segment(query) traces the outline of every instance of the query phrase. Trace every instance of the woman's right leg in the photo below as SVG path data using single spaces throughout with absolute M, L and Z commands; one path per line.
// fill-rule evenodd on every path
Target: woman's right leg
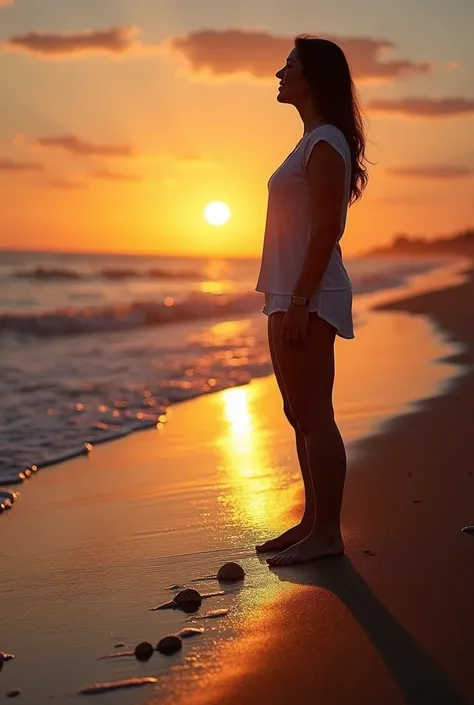
M 307 457 L 305 437 L 299 429 L 288 402 L 282 377 L 275 352 L 274 337 L 271 314 L 268 318 L 268 339 L 272 364 L 277 382 L 283 401 L 283 409 L 286 417 L 295 432 L 297 454 L 304 485 L 305 495 L 305 506 L 303 516 L 299 523 L 279 536 L 255 547 L 257 552 L 274 551 L 280 551 L 291 546 L 306 537 L 314 524 L 315 516 L 315 499 L 313 485 Z

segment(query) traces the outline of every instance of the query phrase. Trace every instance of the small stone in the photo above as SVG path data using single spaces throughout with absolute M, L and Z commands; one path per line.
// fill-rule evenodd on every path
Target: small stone
M 6 693 L 8 698 L 13 698 L 19 696 L 21 693 L 20 689 L 14 689 Z
M 177 652 L 182 649 L 182 641 L 180 637 L 176 635 L 170 635 L 161 639 L 158 643 L 156 647 L 157 651 L 163 654 L 167 655 L 171 655 Z
M 201 603 L 202 599 L 201 594 L 197 590 L 188 588 L 179 592 L 174 598 L 173 602 L 178 604 Z
M 470 526 L 465 526 L 462 530 L 463 532 L 470 533 L 474 533 L 474 526 L 468 525 Z
M 220 581 L 235 581 L 243 579 L 245 575 L 244 569 L 237 563 L 233 562 L 229 562 L 221 566 L 217 574 L 217 579 Z
M 148 642 L 143 642 L 137 645 L 134 652 L 137 660 L 141 661 L 145 661 L 149 660 L 152 655 L 154 650 L 152 645 Z
M 121 642 L 120 642 L 116 644 L 115 643 L 114 648 L 121 648 L 125 647 L 125 644 Z

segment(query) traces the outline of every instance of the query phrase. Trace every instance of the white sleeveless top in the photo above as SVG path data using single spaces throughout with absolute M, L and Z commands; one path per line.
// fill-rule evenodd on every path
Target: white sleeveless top
M 313 130 L 301 139 L 294 149 L 271 177 L 268 184 L 269 190 L 266 225 L 260 270 L 255 290 L 265 293 L 265 306 L 263 312 L 269 315 L 277 310 L 287 310 L 298 279 L 301 273 L 307 248 L 312 234 L 312 215 L 309 186 L 306 170 L 314 144 L 322 140 L 331 145 L 343 158 L 346 166 L 345 179 L 345 200 L 347 207 L 343 209 L 339 234 L 328 265 L 318 286 L 310 300 L 309 311 L 315 311 L 334 326 L 341 337 L 353 339 L 352 302 L 352 291 L 350 279 L 343 263 L 339 242 L 344 232 L 350 196 L 351 170 L 351 156 L 349 146 L 342 132 L 334 125 L 322 125 Z

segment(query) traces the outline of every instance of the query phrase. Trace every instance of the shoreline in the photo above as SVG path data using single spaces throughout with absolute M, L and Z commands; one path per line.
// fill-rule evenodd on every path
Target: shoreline
M 58 471 L 43 473 L 37 491 L 25 493 L 18 511 L 7 515 L 0 554 L 8 568 L 0 580 L 0 598 L 8 616 L 1 648 L 18 656 L 2 670 L 3 686 L 24 688 L 24 704 L 46 705 L 50 697 L 69 697 L 88 683 L 138 675 L 160 677 L 156 692 L 146 690 L 146 701 L 119 694 L 118 703 L 207 703 L 234 703 L 237 686 L 243 705 L 270 701 L 275 705 L 307 703 L 309 687 L 324 705 L 427 703 L 465 704 L 456 685 L 469 674 L 469 647 L 474 628 L 469 611 L 472 583 L 465 566 L 472 554 L 472 537 L 461 533 L 461 525 L 474 523 L 469 515 L 474 477 L 462 472 L 453 486 L 444 487 L 442 473 L 430 478 L 431 463 L 442 465 L 442 453 L 419 457 L 420 424 L 435 406 L 441 413 L 472 371 L 462 370 L 444 392 L 405 408 L 367 438 L 354 443 L 358 452 L 351 454 L 343 518 L 347 550 L 341 564 L 322 563 L 271 571 L 252 548 L 256 538 L 294 520 L 302 503 L 291 433 L 284 423 L 273 376 L 176 405 L 173 422 L 160 431 L 99 446 L 90 457 L 68 461 Z M 205 634 L 185 645 L 183 654 L 137 666 L 135 659 L 96 660 L 119 640 L 131 647 L 143 639 L 156 640 L 185 626 L 181 612 L 150 613 L 150 608 L 170 598 L 168 586 L 212 574 L 221 563 L 237 559 L 248 573 L 244 585 L 210 601 L 209 609 L 230 608 L 229 617 L 194 624 L 205 627 Z M 448 364 L 470 365 L 474 343 L 469 326 L 474 306 L 473 274 L 467 283 L 398 301 L 393 290 L 383 306 L 426 316 L 433 315 L 432 296 L 448 329 L 452 316 L 462 325 L 458 333 L 448 333 L 453 343 L 471 345 L 471 358 L 465 349 L 447 357 Z M 469 427 L 469 410 L 456 399 L 449 411 L 449 421 L 462 409 L 464 423 Z M 430 699 L 421 700 L 414 696 L 418 671 Z M 444 499 L 458 510 L 445 518 L 438 506 Z M 388 314 L 398 336 L 403 333 L 404 313 L 400 320 Z M 434 433 L 428 423 L 429 438 L 442 443 L 439 418 Z M 205 582 L 202 591 L 219 589 L 218 584 Z M 45 683 L 35 692 L 35 674 Z M 445 603 L 455 607 L 454 620 Z M 445 698 L 434 700 L 435 690 Z M 365 356 L 361 340 L 359 356 Z
M 157 699 L 152 702 L 185 702 L 190 705 L 231 705 L 238 688 L 239 702 L 250 705 L 268 701 L 275 705 L 307 703 L 310 694 L 325 705 L 380 705 L 434 705 L 466 705 L 474 703 L 474 683 L 472 679 L 472 657 L 474 642 L 474 613 L 472 599 L 474 539 L 461 528 L 474 522 L 474 485 L 472 417 L 471 409 L 474 387 L 474 271 L 471 266 L 467 283 L 382 304 L 376 310 L 400 311 L 431 318 L 449 340 L 463 346 L 463 350 L 445 359 L 461 367 L 463 373 L 451 382 L 446 392 L 418 402 L 415 410 L 392 419 L 383 431 L 357 441 L 358 453 L 349 471 L 342 517 L 347 548 L 345 557 L 271 570 L 286 591 L 261 602 L 257 615 L 241 619 L 235 643 L 219 648 L 219 668 L 199 683 L 198 693 L 186 688 L 179 698 Z
M 91 437 L 70 450 L 59 452 L 50 458 L 43 460 L 37 460 L 20 470 L 16 468 L 0 476 L 0 490 L 15 492 L 19 492 L 25 480 L 43 469 L 53 467 L 82 456 L 88 456 L 93 449 L 97 446 L 110 443 L 136 434 L 136 433 L 162 427 L 168 420 L 168 411 L 185 402 L 196 400 L 204 396 L 222 391 L 222 389 L 216 389 L 205 392 L 198 392 L 194 395 L 173 402 L 168 406 L 163 406 L 157 421 L 144 419 L 136 422 L 128 427 L 107 433 L 104 437 L 95 438 Z M 383 308 L 376 302 L 395 301 L 407 294 L 412 297 L 419 287 L 422 291 L 432 291 L 433 287 L 440 286 L 439 279 L 445 274 L 450 282 L 456 282 L 464 273 L 466 260 L 463 256 L 450 259 L 440 257 L 440 265 L 429 270 L 409 276 L 403 284 L 378 291 L 360 294 L 355 297 L 354 309 L 356 317 L 361 310 L 366 315 Z M 253 379 L 260 379 L 273 376 L 273 372 L 251 376 L 250 380 L 227 388 L 233 388 L 246 385 Z M 209 324 L 215 322 L 215 318 L 209 317 Z M 261 316 L 250 312 L 249 316 Z M 444 281 L 441 286 L 447 286 Z

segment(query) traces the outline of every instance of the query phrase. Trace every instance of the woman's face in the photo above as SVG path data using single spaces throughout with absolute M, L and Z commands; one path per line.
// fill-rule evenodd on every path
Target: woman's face
M 302 66 L 298 58 L 296 48 L 293 48 L 288 57 L 285 66 L 276 73 L 276 77 L 281 80 L 280 82 L 277 100 L 282 103 L 292 104 L 296 106 L 302 103 L 308 94 L 309 88 L 307 81 L 303 73 Z

